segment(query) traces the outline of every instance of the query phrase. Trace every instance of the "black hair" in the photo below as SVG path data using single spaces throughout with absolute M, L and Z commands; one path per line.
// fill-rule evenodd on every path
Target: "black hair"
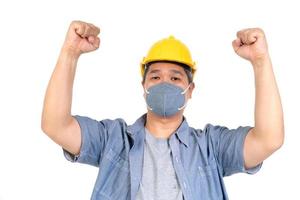
M 144 84 L 146 76 L 149 70 L 150 65 L 158 62 L 170 63 L 175 64 L 181 66 L 184 70 L 188 78 L 188 80 L 189 84 L 193 82 L 193 76 L 191 67 L 190 67 L 187 65 L 183 63 L 181 63 L 174 61 L 167 61 L 164 60 L 160 61 L 153 61 L 146 64 L 145 65 L 144 67 L 145 69 L 142 82 Z

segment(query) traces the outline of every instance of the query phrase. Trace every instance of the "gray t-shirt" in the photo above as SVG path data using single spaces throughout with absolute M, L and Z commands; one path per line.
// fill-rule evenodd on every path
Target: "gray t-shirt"
M 157 138 L 153 135 L 145 128 L 146 137 L 145 135 L 144 157 L 142 178 L 136 198 L 136 200 L 183 200 L 183 195 L 175 172 L 171 156 L 171 150 L 169 144 L 169 139 Z

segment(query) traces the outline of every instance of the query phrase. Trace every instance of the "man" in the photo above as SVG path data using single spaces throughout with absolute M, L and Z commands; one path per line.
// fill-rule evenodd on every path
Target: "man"
M 84 163 L 99 167 L 99 174 L 97 178 L 91 199 L 140 199 L 183 199 L 187 200 L 200 199 L 228 199 L 222 177 L 241 172 L 252 174 L 259 170 L 264 160 L 283 145 L 284 135 L 283 112 L 264 33 L 261 29 L 255 28 L 242 30 L 237 33 L 237 38 L 232 43 L 234 51 L 241 57 L 250 61 L 254 69 L 256 94 L 255 103 L 255 127 L 240 127 L 233 129 L 207 124 L 203 130 L 190 127 L 183 115 L 184 108 L 191 97 L 194 87 L 193 78 L 196 68 L 188 49 L 183 43 L 172 36 L 159 41 L 152 46 L 140 65 L 143 78 L 142 85 L 147 106 L 147 113 L 141 117 L 132 125 L 127 125 L 123 119 L 97 121 L 88 117 L 71 114 L 72 88 L 78 59 L 81 54 L 95 50 L 99 47 L 100 41 L 98 35 L 101 30 L 92 24 L 79 21 L 73 21 L 70 26 L 56 66 L 51 78 L 46 92 L 42 117 L 42 130 L 53 140 L 63 148 L 65 157 L 70 161 Z

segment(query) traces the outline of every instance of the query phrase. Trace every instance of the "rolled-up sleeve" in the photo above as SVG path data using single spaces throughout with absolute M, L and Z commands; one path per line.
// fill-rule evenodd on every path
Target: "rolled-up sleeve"
M 245 139 L 249 131 L 253 127 L 249 126 L 240 126 L 235 129 L 229 129 L 223 126 L 214 126 L 209 124 L 207 128 L 209 129 L 209 133 L 211 137 L 214 151 L 221 167 L 223 171 L 223 176 L 228 176 L 239 172 L 251 174 L 258 172 L 262 165 L 261 163 L 254 167 L 249 169 L 245 168 L 244 156 L 243 152 Z
M 74 118 L 78 121 L 81 131 L 81 143 L 80 152 L 78 155 L 74 155 L 63 149 L 63 152 L 66 159 L 72 162 L 77 162 L 91 165 L 95 166 L 99 166 L 99 160 L 101 159 L 101 155 L 105 147 L 105 145 L 108 139 L 108 132 L 109 126 L 113 123 L 112 120 L 106 120 L 98 121 L 85 116 L 73 115 Z

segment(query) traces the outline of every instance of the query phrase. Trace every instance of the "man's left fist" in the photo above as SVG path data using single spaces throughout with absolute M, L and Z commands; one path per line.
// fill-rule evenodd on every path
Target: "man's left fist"
M 248 29 L 244 29 L 240 31 L 237 32 L 237 39 L 235 39 L 232 43 L 233 48 L 236 53 L 243 58 L 248 60 L 252 63 L 268 58 L 268 51 L 267 42 L 263 30 L 259 28 L 250 28 Z

